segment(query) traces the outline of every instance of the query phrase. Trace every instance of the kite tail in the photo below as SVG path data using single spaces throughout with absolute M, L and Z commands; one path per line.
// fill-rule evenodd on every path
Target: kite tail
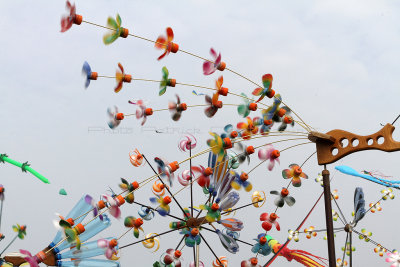
M 310 267 L 322 267 L 327 266 L 325 261 L 327 260 L 327 259 L 314 255 L 306 251 L 300 250 L 291 250 L 286 247 L 279 253 L 279 256 L 283 256 L 284 257 L 289 261 L 295 260 L 296 261 L 305 266 Z

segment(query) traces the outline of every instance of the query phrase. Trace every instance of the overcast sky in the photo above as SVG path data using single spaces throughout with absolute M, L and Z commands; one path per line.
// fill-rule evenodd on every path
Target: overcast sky
M 226 71 L 208 76 L 202 74 L 202 61 L 182 53 L 172 54 L 160 61 L 156 60 L 161 52 L 145 41 L 129 37 L 105 47 L 102 41 L 104 30 L 87 24 L 75 25 L 66 33 L 60 33 L 60 18 L 64 11 L 65 1 L 0 1 L 0 57 L 1 67 L 0 123 L 0 151 L 21 162 L 29 161 L 35 169 L 52 181 L 49 186 L 11 165 L 0 165 L 0 183 L 6 187 L 6 194 L 1 231 L 8 237 L 0 243 L 2 248 L 13 237 L 11 226 L 16 223 L 27 225 L 27 238 L 22 241 L 18 240 L 6 251 L 11 252 L 23 248 L 35 253 L 49 244 L 56 231 L 52 222 L 57 212 L 65 215 L 81 196 L 87 193 L 95 197 L 106 192 L 109 186 L 117 191 L 120 176 L 140 181 L 153 174 L 148 166 L 136 168 L 129 163 L 128 153 L 136 147 L 150 158 L 157 156 L 180 161 L 189 155 L 178 151 L 177 144 L 185 131 L 195 132 L 199 143 L 194 152 L 205 150 L 209 131 L 220 131 L 225 124 L 241 121 L 234 107 L 226 106 L 211 120 L 205 117 L 202 107 L 186 110 L 179 122 L 173 122 L 168 111 L 155 113 L 142 128 L 134 117 L 126 118 L 115 132 L 108 131 L 106 112 L 108 106 L 117 105 L 123 113 L 133 113 L 136 108 L 126 102 L 130 99 L 145 99 L 153 109 L 166 108 L 168 101 L 174 99 L 177 92 L 187 104 L 204 104 L 204 99 L 191 94 L 191 88 L 179 86 L 168 89 L 165 95 L 158 97 L 158 84 L 137 81 L 125 85 L 120 93 L 114 94 L 115 80 L 94 80 L 86 91 L 80 69 L 85 60 L 101 75 L 114 75 L 118 61 L 124 65 L 126 72 L 138 78 L 160 79 L 162 66 L 166 66 L 176 81 L 213 87 L 219 74 L 224 74 L 224 85 L 233 92 L 251 95 L 254 85 Z M 83 15 L 84 20 L 105 25 L 108 16 L 121 15 L 122 23 L 131 33 L 153 39 L 164 33 L 167 26 L 173 27 L 176 41 L 182 49 L 208 58 L 210 46 L 221 52 L 228 67 L 260 83 L 262 74 L 271 73 L 274 77 L 273 88 L 282 95 L 284 101 L 317 131 L 326 132 L 333 129 L 342 129 L 362 135 L 373 134 L 381 128 L 380 124 L 390 122 L 399 114 L 400 80 L 398 63 L 400 59 L 400 5 L 395 1 L 158 1 L 76 1 L 77 13 Z M 269 233 L 283 243 L 287 237 L 287 230 L 296 228 L 323 189 L 313 180 L 321 169 L 315 156 L 302 168 L 310 177 L 301 188 L 290 189 L 297 202 L 292 208 L 286 207 L 279 210 L 281 230 Z M 396 199 L 382 203 L 383 210 L 376 214 L 368 214 L 358 227 L 373 232 L 373 239 L 389 248 L 399 248 L 397 229 L 399 216 Z M 291 163 L 302 163 L 316 148 L 311 144 L 282 152 L 280 165 L 270 173 L 263 164 L 249 178 L 255 190 L 278 190 L 287 184 L 280 172 Z M 376 151 L 368 151 L 348 156 L 338 163 L 328 166 L 333 175 L 336 164 L 348 165 L 358 170 L 379 170 L 387 175 L 398 177 L 399 154 Z M 339 189 L 339 203 L 350 221 L 355 186 L 363 186 L 367 204 L 379 200 L 381 187 L 356 178 L 336 173 L 332 182 L 332 189 Z M 149 266 L 168 248 L 178 245 L 181 236 L 176 233 L 160 237 L 162 248 L 153 255 L 140 244 L 120 251 L 122 266 Z M 274 196 L 268 195 L 266 205 L 261 209 L 251 208 L 235 213 L 246 224 L 240 239 L 250 242 L 262 231 L 259 213 L 273 211 Z M 384 259 L 373 253 L 374 245 L 355 238 L 355 266 L 384 266 Z M 249 247 L 241 245 L 238 255 L 228 255 L 215 235 L 204 233 L 219 256 L 227 255 L 233 266 L 253 256 Z M 306 250 L 319 256 L 328 257 L 322 233 L 312 240 L 302 237 L 299 243 L 290 243 L 289 248 Z M 170 219 L 158 217 L 142 226 L 146 233 L 167 231 Z M 325 229 L 323 202 L 304 225 Z M 125 230 L 122 220 L 113 220 L 113 226 L 99 237 L 120 236 Z M 136 199 L 146 203 L 152 195 L 149 185 L 136 193 Z M 200 250 L 204 263 L 209 266 L 214 257 L 202 243 Z M 123 217 L 130 215 L 137 216 L 138 207 L 126 204 L 122 209 Z M 346 236 L 342 233 L 337 235 L 336 250 L 339 257 Z M 184 267 L 192 260 L 192 250 L 185 248 L 183 252 Z M 205 196 L 196 187 L 195 202 L 198 206 L 205 201 Z M 176 197 L 187 207 L 189 194 L 186 189 Z M 250 166 L 245 165 L 240 169 L 247 172 L 260 161 L 253 154 Z M 250 194 L 242 191 L 239 205 L 250 203 Z M 230 96 L 223 98 L 224 103 L 239 104 L 242 99 Z M 298 266 L 279 257 L 275 266 Z M 193 164 L 207 165 L 207 155 L 194 159 Z M 136 239 L 129 234 L 119 241 L 122 246 Z M 275 146 L 281 150 L 297 142 L 288 142 Z M 173 204 L 171 214 L 181 216 L 178 207 Z M 65 188 L 69 196 L 58 195 L 59 188 Z M 256 146 L 268 142 L 263 139 L 250 143 Z M 167 131 L 164 135 L 155 133 L 155 129 Z M 395 131 L 394 138 L 400 140 L 400 131 Z M 269 257 L 263 257 L 260 261 L 263 265 Z M 174 193 L 181 188 L 176 182 Z

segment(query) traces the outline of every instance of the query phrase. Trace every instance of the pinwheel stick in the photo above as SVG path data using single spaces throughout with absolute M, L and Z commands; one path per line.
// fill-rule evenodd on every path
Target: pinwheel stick
M 23 173 L 24 172 L 28 171 L 29 172 L 35 176 L 43 182 L 48 184 L 50 183 L 49 180 L 39 173 L 33 169 L 32 169 L 28 163 L 29 162 L 21 163 L 19 162 L 11 159 L 5 154 L 1 154 L 0 157 L 0 162 L 7 162 L 18 167 L 22 169 Z
M 223 215 L 227 213 L 233 212 L 233 211 L 241 209 L 252 205 L 256 203 L 258 203 L 263 201 L 265 200 L 260 200 L 253 202 L 236 208 L 235 208 L 225 212 L 222 212 L 221 215 Z
M 18 237 L 18 233 L 11 241 L 3 250 L 0 254 L 0 256 L 6 251 L 17 238 Z

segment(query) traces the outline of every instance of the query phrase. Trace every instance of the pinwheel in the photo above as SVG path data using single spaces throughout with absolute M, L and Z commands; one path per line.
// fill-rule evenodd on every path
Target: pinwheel
M 319 183 L 321 186 L 322 188 L 323 186 L 323 178 L 321 173 L 318 173 L 318 175 L 316 179 L 315 177 L 315 182 Z
M 154 197 L 150 198 L 150 201 L 154 204 L 159 204 L 159 205 L 156 209 L 156 210 L 161 216 L 165 216 L 170 213 L 170 208 L 169 204 L 171 203 L 171 198 L 168 196 L 166 196 L 162 198 L 158 196 L 156 197 Z
M 201 243 L 201 239 L 199 235 L 199 229 L 197 228 L 183 228 L 180 233 L 184 235 L 185 237 L 185 242 L 186 246 L 191 247 L 191 248 Z
M 280 226 L 277 220 L 279 218 L 276 213 L 269 213 L 271 214 L 266 213 L 262 213 L 260 216 L 260 221 L 262 221 L 262 228 L 266 231 L 271 231 L 273 224 L 277 230 L 280 231 Z
M 335 220 L 336 222 L 339 217 L 338 211 L 337 213 L 336 211 L 332 209 L 332 215 L 334 222 Z M 354 217 L 354 214 L 353 215 Z
M 251 248 L 251 250 L 253 253 L 260 254 L 266 256 L 270 254 L 272 250 L 271 249 L 271 248 L 267 242 L 267 238 L 266 238 L 265 234 L 259 234 L 257 238 L 258 239 L 253 239 L 258 242 Z
M 125 191 L 128 191 L 128 194 L 123 198 L 130 204 L 132 204 L 134 201 L 134 196 L 133 192 L 138 188 L 139 188 L 139 183 L 136 181 L 129 183 L 126 179 L 122 178 L 121 179 L 122 184 L 119 184 L 119 187 Z
M 400 265 L 400 256 L 398 251 L 394 251 L 393 253 L 387 253 L 388 258 L 387 256 L 386 261 L 386 262 L 391 263 L 392 263 L 390 267 L 399 267 Z
M 382 198 L 383 200 L 387 200 L 388 198 L 393 199 L 394 199 L 395 195 L 393 194 L 393 190 L 390 188 L 385 189 L 381 190 L 382 196 L 383 194 Z
M 233 151 L 231 151 L 227 153 L 228 164 L 229 168 L 235 170 L 233 169 L 237 169 L 240 165 L 238 158 L 238 154 Z
M 282 102 L 282 97 L 278 93 L 274 98 L 274 100 L 273 105 L 264 110 L 262 110 L 264 121 L 268 121 L 270 125 L 271 124 L 275 121 L 277 117 L 282 117 L 285 115 L 286 111 L 285 109 L 281 109 L 280 106 L 280 105 Z
M 358 187 L 355 189 L 354 198 L 354 212 L 355 216 L 354 221 L 355 225 L 359 221 L 364 217 L 366 212 L 365 208 L 365 204 L 364 195 L 362 188 Z
M 180 174 L 178 175 L 178 179 L 179 183 L 183 186 L 185 186 L 189 185 L 192 175 L 193 177 L 193 172 L 191 176 L 190 170 L 185 170 Z
M 17 233 L 18 238 L 22 240 L 22 238 L 23 240 L 26 234 L 26 227 L 25 225 L 21 225 L 17 224 L 12 226 L 13 231 Z
M 121 217 L 121 212 L 119 207 L 125 203 L 125 199 L 120 195 L 119 195 L 114 198 L 111 196 L 105 194 L 101 196 L 108 202 L 109 206 L 109 213 L 114 217 L 118 219 Z
M 69 10 L 69 14 L 67 15 L 62 16 L 61 21 L 61 32 L 65 32 L 71 28 L 73 24 L 79 25 L 81 24 L 83 19 L 81 15 L 76 14 L 76 9 L 75 4 L 71 4 L 68 0 L 66 3 L 66 8 L 68 12 Z
M 364 239 L 365 242 L 369 242 L 370 240 L 371 239 L 367 238 L 372 236 L 372 232 L 368 232 L 365 228 L 361 229 L 361 233 L 363 234 L 359 235 L 359 239 L 362 240 Z
M 0 234 L 0 241 L 2 241 L 5 237 L 5 235 L 1 233 Z
M 108 17 L 107 24 L 108 28 L 111 28 L 110 31 L 103 36 L 103 41 L 105 45 L 108 45 L 112 43 L 119 37 L 126 38 L 129 34 L 129 30 L 125 28 L 121 27 L 122 22 L 119 14 L 117 14 L 115 19 L 111 17 Z
M 215 267 L 228 267 L 228 260 L 226 256 L 222 256 L 220 257 L 214 261 L 213 260 L 212 266 Z
M 98 247 L 106 249 L 105 250 L 105 255 L 107 259 L 112 260 L 117 260 L 120 258 L 116 256 L 118 253 L 117 249 L 118 243 L 119 242 L 115 239 L 110 240 L 104 239 L 100 239 L 97 241 Z
M 230 236 L 225 234 L 219 230 L 217 228 L 216 232 L 219 237 L 221 243 L 226 250 L 231 253 L 234 254 L 239 251 L 239 246 L 236 241 L 235 239 Z
M 258 131 L 258 127 L 254 124 L 253 120 L 249 117 L 247 117 L 247 123 L 245 122 L 240 122 L 237 124 L 237 128 L 242 130 L 241 135 L 243 139 L 250 139 L 250 137 L 252 134 L 256 134 Z
M 339 199 L 339 195 L 337 194 L 338 190 L 336 189 L 332 191 L 331 194 L 332 195 L 331 198 L 333 199 L 334 197 L 335 200 Z
M 134 153 L 129 152 L 129 156 L 131 164 L 136 167 L 139 167 L 144 162 L 142 154 L 137 150 L 139 149 L 136 149 L 132 152 Z
M 270 191 L 270 194 L 278 195 L 278 197 L 274 200 L 274 204 L 278 207 L 283 207 L 285 203 L 285 201 L 288 206 L 293 206 L 295 203 L 295 199 L 291 196 L 289 194 L 289 190 L 288 190 L 285 188 L 283 188 L 280 192 L 273 190 L 275 191 Z
M 171 101 L 169 102 L 168 107 L 171 113 L 172 118 L 174 121 L 178 121 L 181 117 L 182 112 L 186 110 L 187 108 L 187 104 L 185 103 L 181 103 L 178 95 L 176 95 L 177 101 L 176 103 Z
M 79 237 L 79 235 L 85 231 L 85 227 L 81 224 L 80 223 L 78 224 L 73 228 L 72 227 L 71 220 L 66 220 L 62 219 L 59 221 L 59 225 L 62 229 L 63 228 L 67 241 L 70 244 L 75 244 L 78 250 L 79 250 L 81 245 L 81 241 Z
M 284 107 L 282 108 L 286 110 L 286 113 L 282 120 L 281 119 L 281 124 L 278 129 L 279 132 L 285 131 L 288 125 L 294 126 L 294 122 L 293 118 L 289 115 L 290 113 L 290 109 L 286 107 Z
M 136 238 L 140 237 L 139 236 L 139 231 L 140 229 L 143 233 L 144 232 L 142 227 L 141 227 L 143 224 L 143 219 L 141 218 L 137 218 L 133 216 L 128 216 L 124 219 L 124 223 L 125 227 L 134 229 L 133 230 L 133 233 Z
M 220 210 L 226 210 L 231 208 L 235 206 L 238 201 L 240 200 L 240 196 L 239 195 L 236 191 L 232 191 L 227 194 L 226 197 L 222 198 L 217 198 L 217 200 L 220 200 L 219 209 Z
M 123 113 L 118 113 L 118 109 L 115 105 L 112 109 L 110 106 L 107 110 L 108 118 L 108 126 L 112 129 L 118 127 L 121 121 L 124 117 Z
M 272 84 L 273 78 L 271 74 L 266 74 L 262 76 L 262 80 L 264 88 L 257 88 L 251 93 L 256 96 L 260 96 L 258 100 L 255 102 L 257 103 L 263 99 L 266 96 L 270 98 L 272 98 L 275 94 L 275 92 L 276 91 L 272 90 Z
M 216 90 L 219 95 L 227 96 L 229 89 L 225 87 L 222 87 L 223 81 L 223 76 L 220 76 L 216 81 Z
M 217 52 L 212 48 L 211 47 L 210 52 L 211 56 L 213 57 L 212 61 L 205 61 L 203 64 L 203 71 L 204 75 L 210 75 L 216 71 L 217 70 L 222 71 L 225 69 L 226 65 L 226 63 L 221 61 L 221 56 L 220 52 L 217 56 Z
M 172 185 L 173 180 L 174 176 L 174 172 L 179 168 L 179 165 L 177 161 L 176 161 L 169 163 L 165 160 L 155 157 L 154 159 L 158 167 L 158 172 L 161 177 L 167 177 L 169 183 L 171 187 Z
M 182 254 L 181 251 L 170 248 L 171 249 L 167 249 L 165 253 L 162 256 L 161 254 L 160 260 L 154 263 L 153 266 L 154 267 L 168 267 L 166 266 L 182 267 L 180 258 Z
M 346 242 L 345 246 L 340 249 L 345 252 L 347 256 L 348 255 L 349 256 L 351 252 L 353 252 L 357 249 L 353 246 L 351 246 L 349 242 Z
M 314 226 L 310 226 L 310 227 L 304 229 L 304 233 L 306 233 L 306 238 L 309 239 L 312 237 L 316 237 L 317 236 L 317 232 L 313 231 L 315 230 L 315 227 Z
M 162 78 L 160 82 L 159 91 L 159 96 L 163 95 L 166 92 L 167 86 L 174 87 L 175 87 L 176 83 L 176 79 L 169 79 L 169 73 L 168 69 L 164 66 L 162 69 Z M 178 96 L 178 100 L 179 102 L 179 98 Z
M 240 267 L 260 267 L 262 266 L 258 264 L 258 259 L 256 258 L 250 258 L 252 259 L 242 261 Z
M 205 100 L 207 105 L 210 105 L 204 111 L 206 116 L 210 118 L 214 116 L 218 110 L 218 109 L 222 108 L 223 104 L 222 101 L 218 101 L 219 95 L 218 93 L 214 93 L 211 99 L 211 97 L 205 94 Z
M 153 210 L 147 207 L 143 207 L 143 205 L 138 211 L 139 216 L 144 220 L 149 221 L 154 218 L 155 214 Z
M 337 262 L 336 267 L 340 267 L 347 266 L 348 265 L 347 261 L 342 261 L 341 257 L 340 259 L 339 257 L 336 262 Z
M 174 35 L 172 28 L 168 27 L 166 30 L 166 36 L 159 36 L 157 40 L 156 41 L 155 46 L 157 49 L 164 50 L 164 53 L 158 57 L 158 60 L 160 60 L 170 53 L 170 52 L 175 53 L 179 50 L 179 45 L 175 43 L 172 42 Z
M 279 159 L 280 155 L 280 154 L 279 150 L 277 150 L 271 145 L 266 145 L 258 150 L 258 157 L 260 160 L 269 161 L 268 168 L 269 172 L 270 170 L 271 172 L 275 165 L 275 162 L 280 163 Z
M 239 105 L 237 109 L 239 115 L 240 115 L 244 118 L 248 116 L 250 113 L 250 111 L 256 111 L 257 109 L 257 104 L 253 102 L 251 102 L 248 98 L 246 94 L 242 93 L 241 92 L 241 96 L 243 96 L 243 99 L 244 103 Z
M 234 218 L 226 218 L 228 219 L 224 219 L 217 221 L 220 225 L 221 224 L 227 229 L 231 231 L 240 231 L 242 230 L 244 226 L 243 227 L 243 222 L 238 219 Z
M 381 211 L 382 209 L 380 202 L 375 202 L 377 203 L 371 203 L 369 204 L 370 210 L 373 214 L 374 213 L 377 211 Z
M 165 191 L 165 186 L 161 181 L 157 180 L 153 183 L 152 190 L 153 194 L 157 196 L 162 197 L 165 193 L 166 189 Z
M 153 252 L 152 250 L 153 253 L 157 251 L 159 251 L 158 250 L 160 246 L 160 242 L 158 238 L 153 236 L 157 236 L 157 234 L 155 233 L 150 233 L 145 236 L 145 239 L 147 240 L 142 241 L 143 246 L 148 249 L 152 249 L 155 248 Z
M 231 140 L 227 137 L 223 139 L 218 135 L 216 133 L 210 132 L 210 135 L 214 137 L 214 139 L 208 139 L 207 142 L 208 145 L 211 149 L 212 153 L 218 156 L 217 160 L 219 161 L 225 157 L 226 153 L 226 149 L 228 149 L 232 148 L 232 144 Z
M 213 222 L 218 221 L 221 219 L 221 211 L 220 206 L 216 203 L 211 204 L 201 205 L 200 204 L 200 208 L 207 211 L 205 218 L 209 223 Z
M 20 253 L 24 255 L 26 255 L 26 257 L 24 257 L 24 260 L 29 263 L 30 267 L 39 267 L 38 261 L 36 257 L 32 255 L 29 251 L 20 249 Z
M 308 179 L 308 176 L 304 173 L 299 165 L 295 164 L 292 164 L 288 166 L 291 169 L 286 169 L 282 171 L 282 175 L 284 179 L 292 179 L 292 182 L 293 186 L 298 187 L 302 186 L 301 185 L 301 180 L 300 178 Z
M 82 68 L 82 72 L 86 77 L 85 88 L 88 88 L 89 85 L 91 80 L 97 80 L 98 76 L 98 73 L 96 72 L 92 72 L 90 65 L 85 61 Z
M 240 236 L 240 232 L 228 230 L 229 229 L 225 228 L 221 231 L 224 233 L 229 236 L 230 236 L 235 239 L 238 239 Z M 224 215 L 226 215 L 225 213 Z
M 205 168 L 201 165 L 197 166 L 193 166 L 192 168 L 192 172 L 195 174 L 199 174 L 197 175 L 195 175 L 194 178 L 201 187 L 206 187 L 208 188 L 210 184 L 210 174 L 211 176 L 213 172 L 211 168 L 209 167 Z
M 288 230 L 289 236 L 288 234 L 288 239 L 291 240 L 293 239 L 296 243 L 297 242 L 299 241 L 299 231 L 295 230 L 288 229 L 290 230 Z
M 387 249 L 386 249 L 379 244 L 378 244 L 376 248 L 374 248 L 374 252 L 376 253 L 381 257 L 383 257 L 384 253 L 388 252 L 387 251 Z
M 138 100 L 136 103 L 137 106 L 138 104 L 138 107 L 136 111 L 136 118 L 138 119 L 143 118 L 141 125 L 143 126 L 147 119 L 147 116 L 149 116 L 153 114 L 153 110 L 151 108 L 147 108 L 144 104 L 144 101 L 142 100 Z
M 254 207 L 258 208 L 262 207 L 265 203 L 266 199 L 265 192 L 263 191 L 254 191 L 251 198 L 252 203 Z M 261 192 L 264 195 L 262 196 L 261 197 Z M 261 204 L 259 203 L 262 202 Z
M 183 139 L 179 142 L 178 147 L 181 151 L 185 152 L 187 151 L 195 148 L 197 144 L 197 140 L 196 139 L 193 135 L 189 134 L 186 134 Z
M 115 88 L 114 87 L 114 92 L 117 93 L 121 91 L 124 81 L 126 83 L 130 83 L 132 79 L 132 76 L 129 74 L 125 74 L 124 69 L 121 63 L 118 63 L 118 68 L 116 72 L 116 78 L 117 84 Z
M 231 185 L 234 189 L 239 190 L 242 188 L 247 192 L 251 191 L 252 189 L 252 184 L 248 181 L 248 174 L 244 172 L 242 172 L 240 176 L 236 173 L 235 176 L 234 180 L 232 181 Z
M 234 130 L 232 125 L 230 124 L 229 124 L 224 127 L 224 133 L 221 134 L 221 138 L 225 138 L 228 137 L 232 139 L 236 138 L 237 137 L 241 135 L 236 131 Z
M 96 217 L 98 216 L 100 220 L 103 220 L 103 218 L 102 214 L 99 214 L 99 210 L 100 210 L 106 207 L 105 202 L 102 200 L 101 200 L 98 202 L 95 201 L 90 195 L 86 195 L 85 198 L 85 202 L 93 207 L 93 216 Z
M 235 147 L 237 147 L 239 151 L 237 152 L 239 152 L 238 156 L 238 160 L 241 165 L 246 159 L 249 165 L 250 162 L 250 155 L 254 153 L 255 151 L 254 147 L 252 146 L 246 146 L 239 142 L 240 143 L 235 143 Z

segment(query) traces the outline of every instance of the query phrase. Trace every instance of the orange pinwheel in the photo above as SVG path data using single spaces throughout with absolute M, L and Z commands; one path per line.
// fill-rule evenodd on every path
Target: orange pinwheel
M 167 36 L 159 36 L 157 40 L 156 39 L 155 47 L 161 50 L 164 50 L 164 53 L 158 57 L 158 60 L 160 60 L 170 53 L 170 52 L 175 53 L 179 50 L 179 45 L 175 43 L 172 42 L 174 35 L 172 28 L 168 27 L 166 30 L 166 32 Z

